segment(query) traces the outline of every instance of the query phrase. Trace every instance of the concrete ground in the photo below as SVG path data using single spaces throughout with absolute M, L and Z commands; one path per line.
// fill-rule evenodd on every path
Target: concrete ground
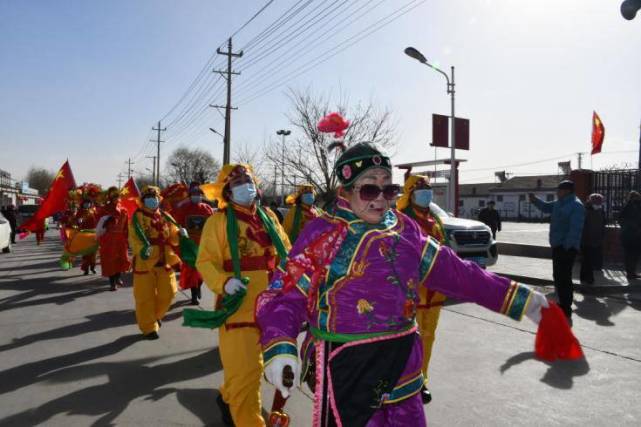
M 160 332 L 160 341 L 140 341 L 134 318 L 131 286 L 111 293 L 102 277 L 82 276 L 77 269 L 62 273 L 56 263 L 61 250 L 50 232 L 46 243 L 38 248 L 30 238 L 16 245 L 14 254 L 0 256 L 0 352 L 2 363 L 0 374 L 0 426 L 62 425 L 67 426 L 176 426 L 222 425 L 214 402 L 222 377 L 216 332 L 181 327 L 180 315 L 189 295 L 179 294 Z M 641 425 L 641 354 L 639 320 L 641 285 L 630 285 L 624 294 L 619 292 L 576 295 L 575 330 L 587 356 L 584 361 L 548 364 L 533 359 L 534 326 L 526 319 L 521 324 L 469 304 L 451 303 L 443 309 L 431 366 L 431 386 L 435 400 L 425 408 L 431 426 L 494 426 Z M 287 406 L 294 427 L 310 425 L 312 407 L 308 389 L 296 391 Z M 269 408 L 274 389 L 264 386 L 264 407 Z M 204 291 L 203 307 L 211 307 L 212 295 Z
M 549 246 L 549 224 L 545 223 L 528 223 L 502 222 L 502 231 L 497 233 L 497 241 L 503 243 L 516 243 L 540 246 Z

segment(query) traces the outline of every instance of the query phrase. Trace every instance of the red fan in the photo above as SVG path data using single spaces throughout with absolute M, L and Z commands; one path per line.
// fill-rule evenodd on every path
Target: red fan
M 319 131 L 325 133 L 334 133 L 334 137 L 338 138 L 345 136 L 345 130 L 350 126 L 350 122 L 345 119 L 338 113 L 330 113 L 321 119 L 317 126 Z

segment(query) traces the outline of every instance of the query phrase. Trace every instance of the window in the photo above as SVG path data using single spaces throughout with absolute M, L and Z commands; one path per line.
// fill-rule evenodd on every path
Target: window
M 478 204 L 480 208 L 481 207 L 485 207 L 485 200 L 479 200 Z
M 503 197 L 502 195 L 498 195 L 496 198 L 497 202 L 503 202 Z
M 554 201 L 554 195 L 552 194 L 547 194 L 546 197 L 546 201 L 550 202 L 553 201 Z
M 473 187 L 472 190 L 472 195 L 476 195 L 477 194 L 477 190 L 476 187 Z
M 464 200 L 460 199 L 459 201 L 459 205 L 461 208 L 464 204 Z
M 526 200 L 526 196 L 524 195 L 519 195 L 519 201 L 524 201 Z

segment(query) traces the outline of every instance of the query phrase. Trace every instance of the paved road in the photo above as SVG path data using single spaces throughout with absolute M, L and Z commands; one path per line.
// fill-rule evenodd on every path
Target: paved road
M 222 376 L 216 332 L 181 328 L 180 315 L 188 296 L 179 294 L 156 342 L 139 341 L 133 313 L 131 287 L 111 293 L 102 278 L 80 276 L 78 269 L 62 273 L 55 262 L 61 248 L 51 239 L 39 248 L 29 239 L 16 245 L 14 254 L 0 257 L 0 347 L 2 366 L 0 373 L 0 426 L 52 425 L 57 426 L 132 426 L 221 425 L 214 401 Z M 431 426 L 494 426 L 641 425 L 640 389 L 641 357 L 639 318 L 641 303 L 636 300 L 578 295 L 575 330 L 585 347 L 586 361 L 547 365 L 532 358 L 533 326 L 526 321 L 518 323 L 468 304 L 451 304 L 443 310 L 432 365 L 432 386 L 435 401 L 426 408 Z M 295 426 L 310 425 L 311 403 L 307 395 L 297 390 L 288 405 Z M 272 388 L 266 386 L 263 392 L 267 407 L 271 402 Z M 203 305 L 209 307 L 213 300 L 207 292 Z

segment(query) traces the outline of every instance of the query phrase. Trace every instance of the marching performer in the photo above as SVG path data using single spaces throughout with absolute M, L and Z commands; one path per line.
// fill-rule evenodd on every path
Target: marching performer
M 221 308 L 224 297 L 246 292 L 237 311 L 227 318 L 219 331 L 219 347 L 224 373 L 224 381 L 217 402 L 223 414 L 225 424 L 247 427 L 264 426 L 265 422 L 261 414 L 260 382 L 263 372 L 259 331 L 254 320 L 254 307 L 257 296 L 267 288 L 268 280 L 278 263 L 277 254 L 282 253 L 284 258 L 290 242 L 273 212 L 260 206 L 257 201 L 257 183 L 250 165 L 229 164 L 224 166 L 217 179 L 213 191 L 219 210 L 208 219 L 203 230 L 196 266 L 208 286 L 217 296 L 217 308 Z
M 397 209 L 416 221 L 424 233 L 433 238 L 441 244 L 446 244 L 446 237 L 443 226 L 439 218 L 431 213 L 430 206 L 433 196 L 433 191 L 429 183 L 429 177 L 425 176 L 411 175 L 406 180 L 402 194 L 397 203 Z M 423 346 L 423 359 L 422 372 L 425 379 L 425 383 L 421 391 L 423 403 L 429 403 L 432 397 L 427 385 L 429 380 L 428 369 L 435 337 L 435 332 L 437 327 L 441 309 L 446 299 L 445 295 L 436 291 L 423 288 L 418 290 L 419 300 L 416 317 Z
M 145 186 L 142 191 L 141 196 L 142 207 L 135 212 L 129 225 L 129 243 L 134 257 L 133 268 L 134 295 L 136 306 L 136 317 L 139 328 L 147 339 L 159 339 L 158 332 L 161 325 L 161 321 L 170 306 L 176 292 L 176 282 L 174 268 L 180 264 L 180 260 L 176 252 L 178 248 L 180 231 L 172 217 L 159 208 L 161 199 L 159 188 L 152 186 Z
M 285 218 L 283 223 L 283 227 L 289 237 L 290 242 L 294 243 L 306 223 L 313 219 L 317 218 L 320 214 L 320 210 L 314 206 L 315 198 L 315 191 L 313 186 L 309 184 L 305 184 L 299 186 L 294 194 L 289 195 L 286 199 L 286 204 L 292 205 Z
M 94 201 L 90 197 L 87 191 L 83 191 L 82 198 L 78 211 L 72 220 L 73 227 L 79 231 L 91 231 L 95 229 L 98 221 L 96 207 L 95 209 Z M 96 274 L 96 252 L 94 248 L 88 253 L 84 254 L 82 257 L 81 269 L 86 276 L 90 270 L 92 274 Z
M 100 247 L 100 259 L 102 276 L 109 278 L 111 291 L 116 291 L 118 286 L 123 286 L 121 275 L 129 270 L 130 266 L 130 261 L 128 255 L 128 215 L 126 210 L 120 206 L 120 190 L 116 187 L 110 187 L 106 193 L 106 202 L 102 209 L 102 216 L 98 222 L 97 231 L 97 235 Z
M 538 323 L 542 308 L 549 305 L 543 294 L 483 270 L 474 264 L 460 259 L 453 251 L 422 233 L 418 225 L 407 216 L 390 208 L 401 187 L 392 184 L 391 160 L 370 144 L 360 143 L 345 151 L 336 162 L 335 171 L 342 185 L 334 209 L 307 225 L 300 235 L 283 268 L 278 269 L 267 291 L 260 295 L 256 305 L 256 320 L 260 329 L 266 378 L 287 397 L 289 389 L 282 384 L 285 366 L 302 373 L 314 389 L 314 425 L 387 426 L 426 426 L 420 391 L 424 383 L 422 371 L 422 345 L 415 322 L 419 293 L 425 288 L 480 305 L 518 320 L 525 314 Z M 303 322 L 309 322 L 310 333 L 301 348 L 302 370 L 299 364 L 297 352 L 297 337 Z
M 192 183 L 189 192 L 190 197 L 178 205 L 174 212 L 177 223 L 187 230 L 190 239 L 194 241 L 197 245 L 200 244 L 202 230 L 206 221 L 214 212 L 213 208 L 207 204 L 203 202 L 203 192 L 196 183 Z M 191 293 L 191 305 L 198 305 L 201 294 L 202 277 L 198 271 L 184 262 L 181 267 L 180 281 L 179 284 L 182 289 L 190 289 Z

